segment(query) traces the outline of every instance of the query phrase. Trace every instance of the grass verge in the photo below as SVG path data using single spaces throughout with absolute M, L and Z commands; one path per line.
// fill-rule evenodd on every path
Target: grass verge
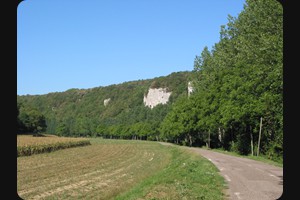
M 172 146 L 168 146 L 172 154 L 172 159 L 168 166 L 161 171 L 143 181 L 130 190 L 116 197 L 115 200 L 131 200 L 136 199 L 136 200 L 172 199 L 177 200 L 187 199 L 196 200 L 200 199 L 213 200 L 224 199 L 224 191 L 226 187 L 224 179 L 219 174 L 217 168 L 204 158 L 180 148 Z
M 277 162 L 274 161 L 262 156 L 243 155 L 241 155 L 235 152 L 231 152 L 220 149 L 210 149 L 210 150 L 221 153 L 229 155 L 233 155 L 234 156 L 246 158 L 259 161 L 269 164 L 279 167 L 283 167 L 283 163 Z M 207 149 L 206 147 L 205 149 Z

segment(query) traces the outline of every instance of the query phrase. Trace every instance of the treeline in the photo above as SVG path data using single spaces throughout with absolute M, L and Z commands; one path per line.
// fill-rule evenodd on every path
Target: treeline
M 248 0 L 244 6 L 244 10 L 239 14 L 238 18 L 228 17 L 229 21 L 226 26 L 221 26 L 220 41 L 213 46 L 210 52 L 206 46 L 200 55 L 195 57 L 194 70 L 196 80 L 194 81 L 195 93 L 188 98 L 182 98 L 177 101 L 162 123 L 161 128 L 162 137 L 175 142 L 191 144 L 195 142 L 215 148 L 219 147 L 245 154 L 251 154 L 263 153 L 274 159 L 282 160 L 283 148 L 283 20 L 283 13 L 282 6 L 275 0 L 258 0 L 254 1 Z M 261 128 L 261 141 L 258 140 Z M 262 118 L 262 124 L 259 123 Z
M 25 107 L 33 107 L 45 116 L 47 128 L 45 132 L 65 136 L 100 136 L 110 138 L 160 140 L 169 141 L 183 145 L 198 146 L 206 145 L 212 148 L 222 148 L 242 154 L 263 154 L 274 160 L 282 161 L 283 153 L 283 10 L 281 4 L 274 0 L 246 0 L 243 11 L 235 18 L 228 15 L 228 23 L 220 28 L 220 41 L 209 50 L 206 46 L 194 62 L 194 70 L 190 72 L 177 72 L 165 77 L 128 82 L 121 84 L 89 89 L 71 89 L 65 92 L 50 93 L 45 95 L 34 95 L 18 96 L 18 103 Z M 151 109 L 143 105 L 143 98 L 149 88 L 167 87 L 172 93 L 169 104 L 159 105 Z M 188 97 L 187 90 L 187 84 L 191 81 L 195 91 Z M 106 106 L 102 103 L 106 99 L 111 99 Z
M 24 106 L 20 103 L 18 103 L 17 106 L 17 134 L 33 134 L 37 135 L 37 134 L 45 131 L 47 126 L 46 123 L 46 119 L 44 115 L 38 110 L 37 109 L 30 106 Z
M 34 108 L 40 112 L 46 119 L 47 128 L 45 131 L 50 134 L 54 134 L 62 136 L 99 136 L 111 138 L 138 139 L 148 139 L 157 138 L 159 134 L 158 129 L 160 124 L 168 112 L 171 106 L 180 95 L 187 93 L 187 84 L 191 77 L 192 72 L 175 72 L 169 75 L 145 80 L 132 81 L 104 87 L 97 87 L 89 89 L 71 89 L 64 92 L 57 92 L 44 95 L 26 95 L 17 97 L 18 103 L 23 107 L 28 109 Z M 143 97 L 153 86 L 166 88 L 172 92 L 168 104 L 164 105 L 158 105 L 152 109 L 144 106 Z M 111 99 L 105 107 L 104 103 L 104 99 Z

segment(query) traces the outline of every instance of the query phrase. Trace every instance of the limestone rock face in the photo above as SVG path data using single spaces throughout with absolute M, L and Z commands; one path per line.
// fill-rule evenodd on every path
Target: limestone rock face
M 156 105 L 161 104 L 166 104 L 169 100 L 169 98 L 171 94 L 171 92 L 167 92 L 167 89 L 165 88 L 149 88 L 148 94 L 144 96 L 144 99 L 143 99 L 145 106 L 147 106 L 151 108 L 151 109 L 155 107 Z
M 107 99 L 105 99 L 104 102 L 104 106 L 107 106 L 109 102 L 111 99 L 109 98 Z
M 189 97 L 194 90 L 193 85 L 192 87 L 192 82 L 188 82 L 188 95 Z

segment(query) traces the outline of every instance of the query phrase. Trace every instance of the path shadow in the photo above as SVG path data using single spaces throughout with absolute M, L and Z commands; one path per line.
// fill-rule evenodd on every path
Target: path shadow
M 280 178 L 279 185 L 283 185 L 283 176 L 278 176 L 276 177 Z

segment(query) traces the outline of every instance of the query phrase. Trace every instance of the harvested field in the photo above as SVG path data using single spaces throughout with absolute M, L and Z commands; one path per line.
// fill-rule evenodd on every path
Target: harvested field
M 106 140 L 98 139 L 91 139 L 91 145 L 80 147 L 66 149 L 45 154 L 40 154 L 22 157 L 17 157 L 17 188 L 19 196 L 24 199 L 115 199 L 116 197 L 120 199 L 151 199 L 158 194 L 152 192 L 153 186 L 156 192 L 164 188 L 162 197 L 177 195 L 181 200 L 183 192 L 177 194 L 176 191 L 172 191 L 172 195 L 166 188 L 176 188 L 181 191 L 181 178 L 188 182 L 186 174 L 190 172 L 188 168 L 177 167 L 177 164 L 182 166 L 182 162 L 189 163 L 187 153 L 181 153 L 180 160 L 176 160 L 176 155 L 179 148 L 164 146 L 156 142 L 144 141 Z M 218 192 L 218 196 L 222 197 L 219 185 L 212 185 L 208 187 L 206 183 L 203 188 L 209 193 L 209 187 Z M 204 166 L 203 171 L 209 166 L 209 170 L 214 170 L 211 164 L 207 161 Z M 123 198 L 122 195 L 128 195 L 138 195 L 138 198 Z M 158 177 L 169 178 L 166 184 L 163 179 Z M 173 176 L 175 180 L 174 184 L 171 180 Z M 132 191 L 136 187 L 138 192 Z M 184 174 L 179 170 L 185 170 Z M 190 187 L 194 187 L 191 181 Z M 152 182 L 151 177 L 155 177 Z M 195 176 L 192 172 L 190 175 Z
M 146 177 L 163 168 L 168 162 L 170 155 L 165 151 L 161 151 L 160 145 L 147 142 L 115 141 L 112 142 L 108 141 L 95 140 L 91 146 L 72 148 L 45 154 L 40 154 L 27 157 L 18 157 L 18 192 L 19 196 L 25 199 L 40 199 L 63 198 L 68 199 L 72 198 L 91 199 L 107 199 L 128 188 L 135 183 L 142 180 Z

